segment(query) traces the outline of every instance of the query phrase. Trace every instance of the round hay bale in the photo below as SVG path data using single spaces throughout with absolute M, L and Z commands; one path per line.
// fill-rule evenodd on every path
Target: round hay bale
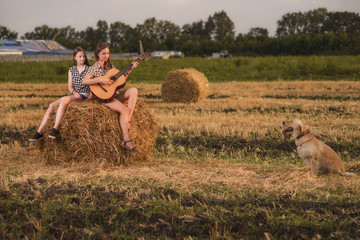
M 147 159 L 153 149 L 155 144 L 157 128 L 153 117 L 147 105 L 139 98 L 131 122 L 130 137 L 140 152 L 131 152 L 120 145 L 123 138 L 119 122 L 119 114 L 111 110 L 105 106 L 92 101 L 80 103 L 71 103 L 68 107 L 65 115 L 60 126 L 60 134 L 55 140 L 46 138 L 54 124 L 55 116 L 55 112 L 53 112 L 50 118 L 45 131 L 45 139 L 39 143 L 39 147 L 42 160 L 49 164 L 80 162 L 89 163 L 103 163 L 126 164 L 132 161 Z
M 206 98 L 208 94 L 208 80 L 203 73 L 200 72 L 193 68 L 186 68 L 188 69 L 177 70 L 169 72 L 162 84 L 161 91 L 162 97 L 165 102 L 182 102 L 186 103 L 197 102 L 202 100 Z

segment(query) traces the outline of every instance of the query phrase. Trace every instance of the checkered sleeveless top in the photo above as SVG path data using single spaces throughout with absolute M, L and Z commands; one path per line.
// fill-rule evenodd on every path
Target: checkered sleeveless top
M 76 65 L 75 65 L 69 69 L 72 75 L 73 81 L 73 87 L 76 92 L 81 93 L 89 93 L 90 91 L 90 87 L 87 85 L 83 85 L 82 82 L 83 79 L 87 73 L 89 69 L 89 66 L 85 65 L 85 69 L 80 74 L 78 71 Z

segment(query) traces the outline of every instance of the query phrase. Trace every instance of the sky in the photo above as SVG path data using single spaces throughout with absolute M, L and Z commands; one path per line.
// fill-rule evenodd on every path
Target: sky
M 77 31 L 85 30 L 88 27 L 96 28 L 96 23 L 100 20 L 105 20 L 109 25 L 114 22 L 119 21 L 134 27 L 138 24 L 142 24 L 146 19 L 154 17 L 158 20 L 167 20 L 181 27 L 185 24 L 190 24 L 201 20 L 205 21 L 216 12 L 225 11 L 229 17 L 234 22 L 236 35 L 240 33 L 244 34 L 248 33 L 251 28 L 259 27 L 268 29 L 270 36 L 274 36 L 277 28 L 277 22 L 285 14 L 293 12 L 305 12 L 319 8 L 325 8 L 329 11 L 344 11 L 360 13 L 360 0 L 0 0 L 0 25 L 7 27 L 12 31 L 18 32 L 19 38 L 27 32 L 34 31 L 35 27 L 45 24 L 51 27 L 63 28 L 70 25 Z

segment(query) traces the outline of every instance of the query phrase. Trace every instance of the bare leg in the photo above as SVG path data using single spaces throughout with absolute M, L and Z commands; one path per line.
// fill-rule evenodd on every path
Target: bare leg
M 128 141 L 130 140 L 129 129 L 129 121 L 128 123 L 130 111 L 123 103 L 121 103 L 118 99 L 114 98 L 111 102 L 107 103 L 104 103 L 104 105 L 108 107 L 112 110 L 117 112 L 120 114 L 119 119 L 120 126 L 123 134 L 123 139 L 124 141 Z M 133 148 L 135 147 L 132 142 L 128 142 L 127 145 L 129 148 Z
M 42 133 L 47 123 L 51 113 L 59 104 L 61 99 L 59 99 L 49 104 L 49 106 L 47 110 L 37 131 L 37 132 Z
M 138 95 L 138 91 L 137 88 L 133 87 L 132 87 L 122 92 L 115 97 L 120 101 L 124 103 L 127 99 L 128 101 L 129 117 L 128 122 L 130 122 L 136 105 Z
M 54 128 L 58 130 L 61 122 L 65 114 L 66 109 L 68 105 L 72 102 L 77 101 L 73 95 L 69 96 L 65 96 L 60 99 L 60 103 L 57 111 L 56 116 L 54 127 Z

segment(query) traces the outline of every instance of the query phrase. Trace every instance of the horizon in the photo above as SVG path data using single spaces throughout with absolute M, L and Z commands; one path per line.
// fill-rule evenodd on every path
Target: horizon
M 51 2 L 45 2 L 41 0 L 13 0 L 0 3 L 0 24 L 17 33 L 19 39 L 28 32 L 32 32 L 37 27 L 44 25 L 54 28 L 63 28 L 67 26 L 71 26 L 77 31 L 82 31 L 89 27 L 96 28 L 96 23 L 100 20 L 106 21 L 109 24 L 119 21 L 129 25 L 133 28 L 138 24 L 142 24 L 146 19 L 154 17 L 157 20 L 164 20 L 169 21 L 182 28 L 185 24 L 189 24 L 199 21 L 207 21 L 208 17 L 220 11 L 225 11 L 234 24 L 235 35 L 248 33 L 251 28 L 265 28 L 269 31 L 269 36 L 275 36 L 277 25 L 277 21 L 281 19 L 284 14 L 295 12 L 305 12 L 320 8 L 325 8 L 330 12 L 337 11 L 360 12 L 360 5 L 357 0 L 287 0 L 275 0 L 271 1 L 261 0 L 255 0 L 250 3 L 244 0 L 225 0 L 219 4 L 217 0 L 201 0 L 195 1 L 185 0 L 181 1 L 171 0 L 159 0 L 131 2 L 124 0 L 104 0 L 101 6 L 95 0 L 83 1 L 75 1 L 65 0 L 58 4 Z M 83 15 L 77 10 L 82 8 L 86 1 L 88 7 Z M 119 14 L 117 9 L 122 9 Z M 121 6 L 124 2 L 127 5 Z M 199 8 L 204 10 L 199 12 Z M 114 6 L 109 8 L 106 6 Z M 133 14 L 135 12 L 140 14 Z

